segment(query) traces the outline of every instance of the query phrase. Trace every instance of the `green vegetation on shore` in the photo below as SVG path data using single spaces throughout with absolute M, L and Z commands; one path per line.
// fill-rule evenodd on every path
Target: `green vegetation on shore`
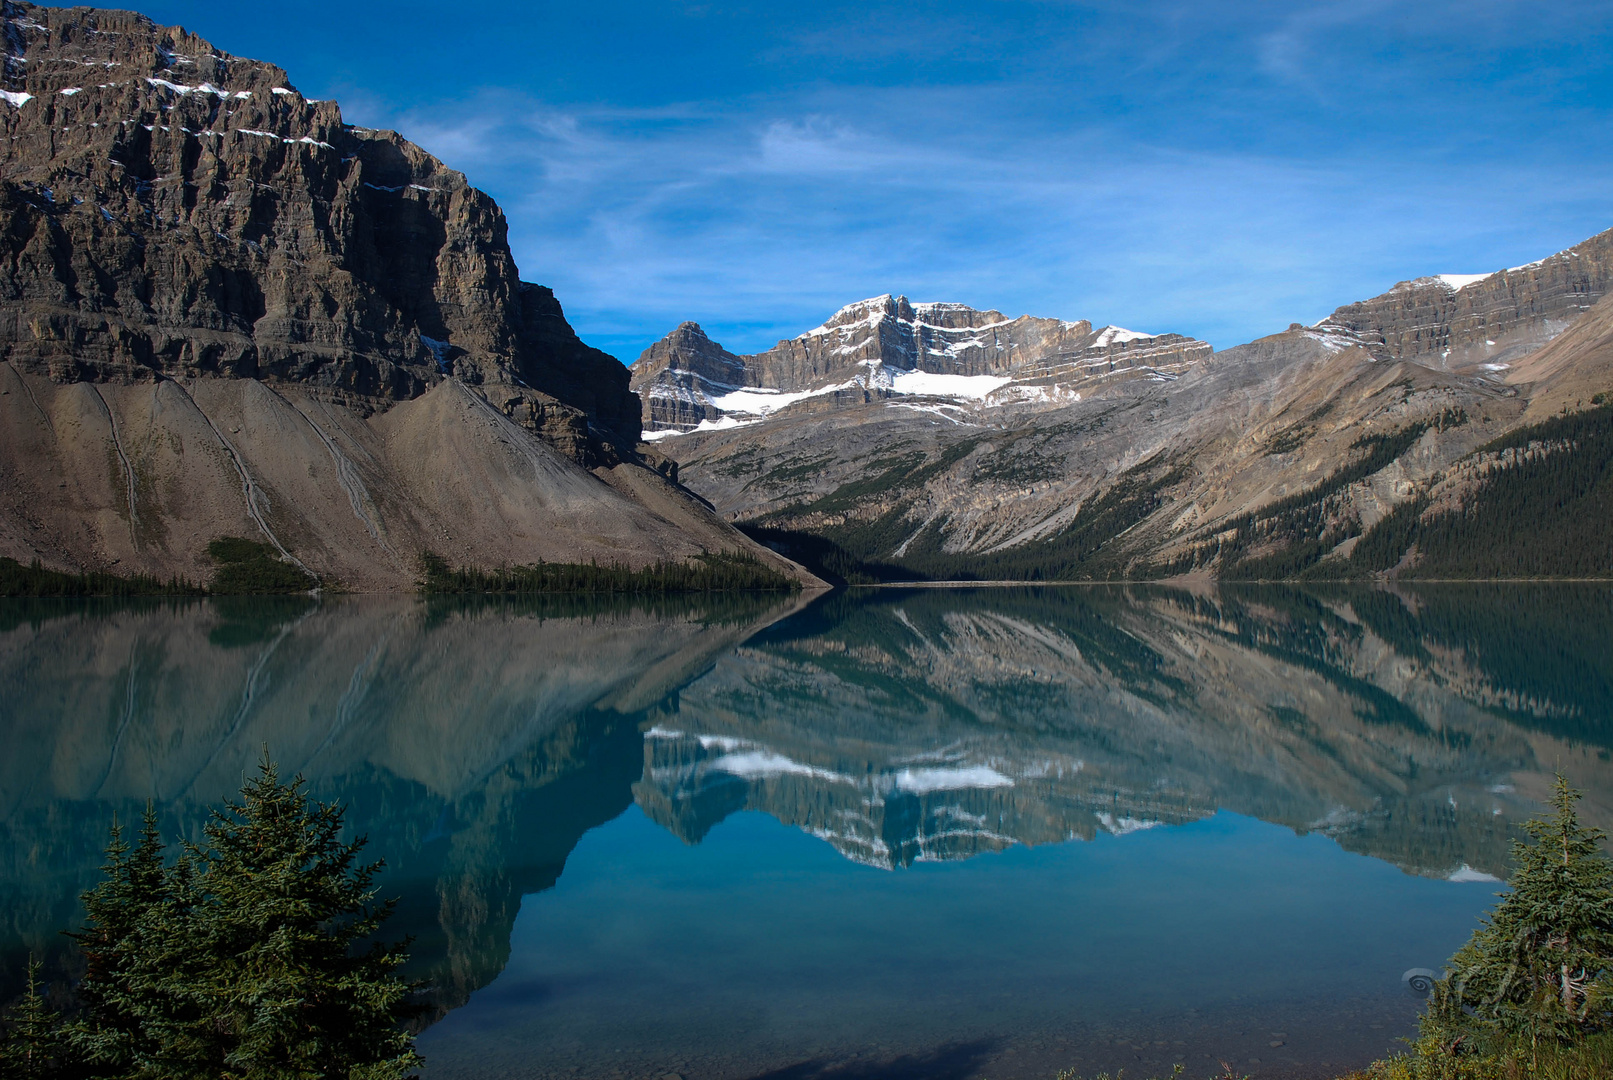
M 101 883 L 82 896 L 88 921 L 72 937 L 82 953 L 85 967 L 67 1011 L 53 1009 L 38 989 L 38 965 L 30 965 L 28 991 L 8 1013 L 0 1048 L 0 1075 L 17 1080 L 148 1080 L 229 1076 L 245 1080 L 316 1076 L 336 1080 L 402 1080 L 422 1063 L 403 1024 L 414 1014 L 412 987 L 396 974 L 406 959 L 405 946 L 374 941 L 394 903 L 377 901 L 374 880 L 382 864 L 358 862 L 365 840 L 343 842 L 343 809 L 308 799 L 300 777 L 285 785 L 265 755 L 258 774 L 241 788 L 241 800 L 214 811 L 200 843 L 182 842 L 177 859 L 169 860 L 151 807 L 132 847 L 114 822 Z
M 798 591 L 800 583 L 748 555 L 732 553 L 702 554 L 689 561 L 662 561 L 637 570 L 618 564 L 537 563 L 489 570 L 475 567 L 451 567 L 443 557 L 427 551 L 421 555 L 420 592 L 429 595 L 477 594 L 502 595 L 566 594 L 653 595 L 680 593 L 770 592 Z
M 1363 536 L 1350 556 L 1350 567 L 1357 573 L 1389 570 L 1414 549 L 1415 564 L 1399 573 L 1404 577 L 1455 578 L 1613 577 L 1613 415 L 1613 405 L 1604 405 L 1517 429 L 1479 449 L 1478 455 L 1505 455 L 1457 507 L 1432 513 L 1426 494 L 1400 505 Z
M 121 575 L 104 571 L 66 572 L 45 569 L 37 558 L 28 567 L 11 558 L 0 558 L 0 597 L 55 598 L 84 598 L 225 595 L 267 595 L 305 593 L 317 588 L 320 582 L 297 565 L 285 560 L 273 545 L 237 537 L 220 537 L 208 543 L 207 554 L 216 569 L 206 587 L 176 576 L 165 580 L 145 574 Z
M 53 597 L 125 597 L 201 595 L 205 590 L 192 582 L 176 577 L 165 580 L 141 574 L 125 576 L 102 571 L 70 573 L 45 569 L 37 559 L 27 566 L 10 557 L 0 557 L 0 596 L 36 598 Z
M 319 582 L 299 566 L 285 560 L 277 549 L 270 544 L 237 537 L 222 537 L 209 542 L 207 555 L 216 567 L 208 592 L 225 595 L 270 595 L 309 592 L 318 586 Z
M 1376 1080 L 1510 1080 L 1527 1076 L 1549 1080 L 1592 1080 L 1613 1075 L 1613 865 L 1599 848 L 1604 832 L 1580 825 L 1575 807 L 1580 796 L 1559 776 L 1551 802 L 1553 814 L 1524 824 L 1533 843 L 1515 842 L 1513 852 L 1516 870 L 1500 903 L 1451 960 L 1446 976 L 1436 982 L 1411 1052 L 1374 1065 L 1366 1074 Z

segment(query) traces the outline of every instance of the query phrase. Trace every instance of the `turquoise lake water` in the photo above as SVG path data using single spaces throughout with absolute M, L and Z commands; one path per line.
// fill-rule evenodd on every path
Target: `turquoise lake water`
M 432 980 L 421 1039 L 428 1077 L 1050 1078 L 1061 1068 L 1211 1076 L 1224 1062 L 1259 1077 L 1325 1077 L 1383 1055 L 1413 1031 L 1420 1002 L 1401 985 L 1407 968 L 1439 968 L 1503 887 L 1509 845 L 1559 769 L 1585 792 L 1584 817 L 1613 824 L 1613 589 L 1567 585 L 1350 589 L 1098 587 L 860 590 L 803 601 L 446 603 L 397 598 L 120 603 L 0 602 L 0 979 L 15 994 L 27 952 L 43 952 L 58 984 L 74 973 L 57 931 L 78 921 L 77 893 L 94 882 L 108 823 L 154 800 L 169 835 L 195 836 L 210 804 L 235 790 L 264 747 L 347 813 L 388 866 L 383 888 L 401 899 L 391 932 L 413 934 L 414 975 Z

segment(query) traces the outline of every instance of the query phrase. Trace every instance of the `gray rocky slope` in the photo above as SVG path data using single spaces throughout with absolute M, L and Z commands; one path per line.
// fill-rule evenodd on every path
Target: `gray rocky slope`
M 943 576 L 1078 576 L 1246 569 L 1283 546 L 1279 533 L 1346 558 L 1355 540 L 1399 505 L 1422 495 L 1475 451 L 1521 424 L 1589 406 L 1613 388 L 1613 318 L 1602 301 L 1613 278 L 1613 231 L 1532 264 L 1485 275 L 1447 275 L 1402 282 L 1380 297 L 1343 307 L 1320 322 L 1216 353 L 1189 338 L 1110 335 L 1159 356 L 1062 367 L 1055 360 L 1098 339 L 1090 327 L 883 298 L 846 308 L 824 327 L 755 357 L 733 357 L 688 323 L 646 352 L 634 369 L 658 446 L 681 463 L 683 479 L 732 520 L 819 537 L 846 550 L 849 558 Z M 891 327 L 934 322 L 944 309 L 962 325 L 989 324 L 993 337 L 966 330 L 906 351 L 887 346 Z M 887 385 L 830 389 L 856 364 L 885 373 Z M 1014 365 L 1033 352 L 1023 334 L 1031 327 L 1062 327 L 1040 359 Z M 966 378 L 907 377 L 907 393 L 895 388 L 915 366 Z M 766 387 L 774 396 L 722 391 L 720 385 Z M 797 356 L 823 357 L 815 367 L 783 362 Z
M 355 588 L 406 587 L 422 549 L 481 564 L 599 559 L 636 565 L 716 550 L 758 550 L 672 481 L 674 469 L 639 442 L 639 403 L 621 363 L 577 339 L 550 289 L 520 281 L 499 207 L 457 173 L 396 134 L 346 125 L 335 102 L 305 99 L 279 67 L 225 55 L 202 39 L 130 12 L 48 8 L 8 1 L 3 4 L 4 85 L 0 115 L 0 554 L 62 567 L 206 576 L 200 553 L 219 534 L 264 538 L 328 581 Z

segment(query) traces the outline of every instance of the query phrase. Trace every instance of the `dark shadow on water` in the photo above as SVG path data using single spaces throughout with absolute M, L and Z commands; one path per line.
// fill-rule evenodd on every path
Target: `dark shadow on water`
M 817 1058 L 756 1075 L 750 1080 L 967 1080 L 980 1074 L 992 1054 L 1002 1042 L 998 1039 L 984 1039 L 967 1042 L 947 1044 L 932 1050 L 876 1060 L 849 1060 L 833 1058 Z

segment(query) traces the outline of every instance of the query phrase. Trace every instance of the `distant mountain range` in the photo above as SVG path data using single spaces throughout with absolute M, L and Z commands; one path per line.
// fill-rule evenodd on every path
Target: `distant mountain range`
M 756 355 L 734 356 L 688 322 L 648 349 L 632 368 L 648 438 L 681 464 L 681 478 L 731 520 L 829 576 L 855 580 L 925 577 L 1155 577 L 1198 573 L 1239 578 L 1343 577 L 1382 574 L 1473 577 L 1607 576 L 1613 568 L 1613 337 L 1613 230 L 1534 263 L 1483 275 L 1439 275 L 1402 282 L 1381 296 L 1344 306 L 1320 321 L 1220 352 L 1184 335 L 1161 335 L 883 296 L 844 307 L 823 325 Z
M 1023 316 L 1010 320 L 997 311 L 978 311 L 960 304 L 910 304 L 906 298 L 886 295 L 845 306 L 824 324 L 758 355 L 735 356 L 708 339 L 697 323 L 686 323 L 645 352 L 634 367 L 632 384 L 642 397 L 646 438 L 654 440 L 678 431 L 720 429 L 752 423 L 794 405 L 800 410 L 841 407 L 880 398 L 924 411 L 930 399 L 949 400 L 962 405 L 1051 404 L 1076 399 L 1082 386 L 1114 377 L 1143 376 L 1169 380 L 1213 351 L 1207 343 L 1176 335 L 1152 336 L 1114 327 Z

